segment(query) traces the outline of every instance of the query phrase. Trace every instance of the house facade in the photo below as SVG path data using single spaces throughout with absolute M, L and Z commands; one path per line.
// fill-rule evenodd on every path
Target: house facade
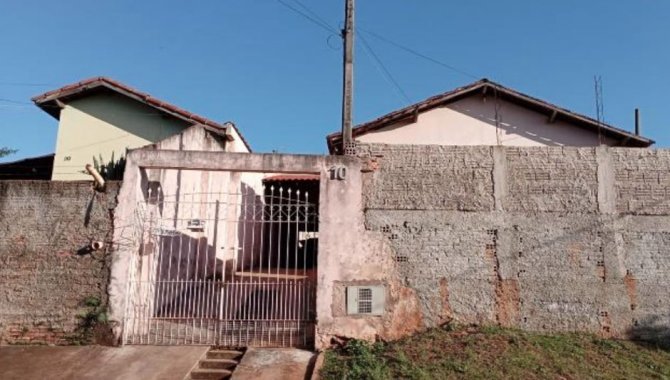
M 478 145 L 523 146 L 568 146 L 581 147 L 605 145 L 612 146 L 647 147 L 653 144 L 652 140 L 620 129 L 521 93 L 488 80 L 484 79 L 471 84 L 430 98 L 354 128 L 353 135 L 356 141 L 364 143 L 465 146 Z M 330 153 L 341 153 L 341 133 L 334 133 L 326 137 Z
M 93 164 L 93 159 L 101 159 L 106 163 L 113 158 L 117 160 L 129 150 L 156 143 L 177 134 L 194 125 L 201 125 L 226 135 L 224 151 L 235 152 L 248 152 L 252 150 L 232 123 L 221 124 L 194 114 L 150 96 L 112 79 L 103 77 L 97 77 L 66 86 L 32 98 L 35 104 L 59 121 L 55 153 L 51 180 L 85 180 L 91 177 L 83 171 L 86 164 Z

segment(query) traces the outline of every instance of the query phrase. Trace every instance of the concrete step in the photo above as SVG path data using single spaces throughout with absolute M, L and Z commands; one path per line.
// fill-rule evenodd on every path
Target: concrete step
M 235 350 L 213 349 L 207 352 L 207 359 L 236 359 L 240 358 L 243 354 L 243 352 Z
M 198 368 L 200 369 L 194 369 L 190 374 L 190 378 L 194 380 L 218 380 L 229 379 L 232 373 L 231 371 L 224 369 L 204 369 Z
M 200 368 L 205 369 L 232 369 L 238 364 L 238 360 L 228 359 L 204 359 L 199 362 Z

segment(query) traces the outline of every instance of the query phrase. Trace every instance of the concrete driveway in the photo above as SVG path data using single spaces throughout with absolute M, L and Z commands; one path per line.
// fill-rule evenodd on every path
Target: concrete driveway
M 231 380 L 303 380 L 311 378 L 313 367 L 313 361 L 316 357 L 314 352 L 289 348 L 280 349 L 266 348 L 248 348 L 246 352 L 233 374 Z
M 0 350 L 0 379 L 6 380 L 17 379 L 81 379 L 168 380 L 182 380 L 209 348 L 205 346 L 127 346 L 118 348 L 97 346 L 67 347 L 35 346 L 2 346 Z

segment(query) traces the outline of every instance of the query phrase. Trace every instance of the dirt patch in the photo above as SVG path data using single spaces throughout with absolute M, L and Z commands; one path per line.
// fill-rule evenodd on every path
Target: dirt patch
M 514 279 L 503 279 L 499 269 L 500 264 L 497 252 L 496 240 L 494 239 L 491 244 L 487 245 L 485 251 L 485 257 L 490 261 L 493 268 L 491 279 L 494 285 L 495 301 L 495 315 L 498 325 L 505 327 L 513 327 L 517 325 L 520 313 L 520 292 L 518 280 Z
M 499 324 L 505 327 L 512 327 L 516 325 L 519 319 L 520 311 L 520 293 L 518 280 L 513 279 L 501 279 L 497 282 L 496 291 L 496 317 Z
M 624 282 L 629 300 L 630 304 L 631 310 L 635 310 L 637 307 L 637 280 L 629 273 L 627 273 L 624 278 Z
M 424 329 L 423 315 L 421 311 L 421 306 L 415 290 L 402 286 L 395 289 L 391 289 L 392 305 L 392 312 L 385 327 L 384 339 L 394 340 L 402 338 Z
M 453 318 L 453 313 L 450 304 L 449 299 L 449 295 L 448 282 L 446 278 L 441 278 L 439 283 L 441 306 L 442 304 L 442 309 L 439 323 L 441 324 L 450 322 Z

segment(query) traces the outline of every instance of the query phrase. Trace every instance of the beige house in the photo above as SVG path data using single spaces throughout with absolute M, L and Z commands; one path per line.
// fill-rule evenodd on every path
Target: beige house
M 194 125 L 200 125 L 215 133 L 210 135 L 223 135 L 217 150 L 232 152 L 251 152 L 251 148 L 233 124 L 229 123 L 220 124 L 157 99 L 114 80 L 104 77 L 96 77 L 63 87 L 32 98 L 35 104 L 59 121 L 55 154 L 51 180 L 87 180 L 91 177 L 83 172 L 85 165 L 93 163 L 93 157 L 103 159 L 106 163 L 114 156 L 115 160 L 125 155 L 126 151 L 156 143 L 177 134 Z
M 429 98 L 421 102 L 383 116 L 353 129 L 353 136 L 356 141 L 364 143 L 442 145 L 565 146 L 596 146 L 601 145 L 639 147 L 647 147 L 653 144 L 653 140 L 625 131 L 521 93 L 485 79 L 469 85 Z M 334 133 L 326 137 L 330 153 L 341 153 L 341 133 Z

